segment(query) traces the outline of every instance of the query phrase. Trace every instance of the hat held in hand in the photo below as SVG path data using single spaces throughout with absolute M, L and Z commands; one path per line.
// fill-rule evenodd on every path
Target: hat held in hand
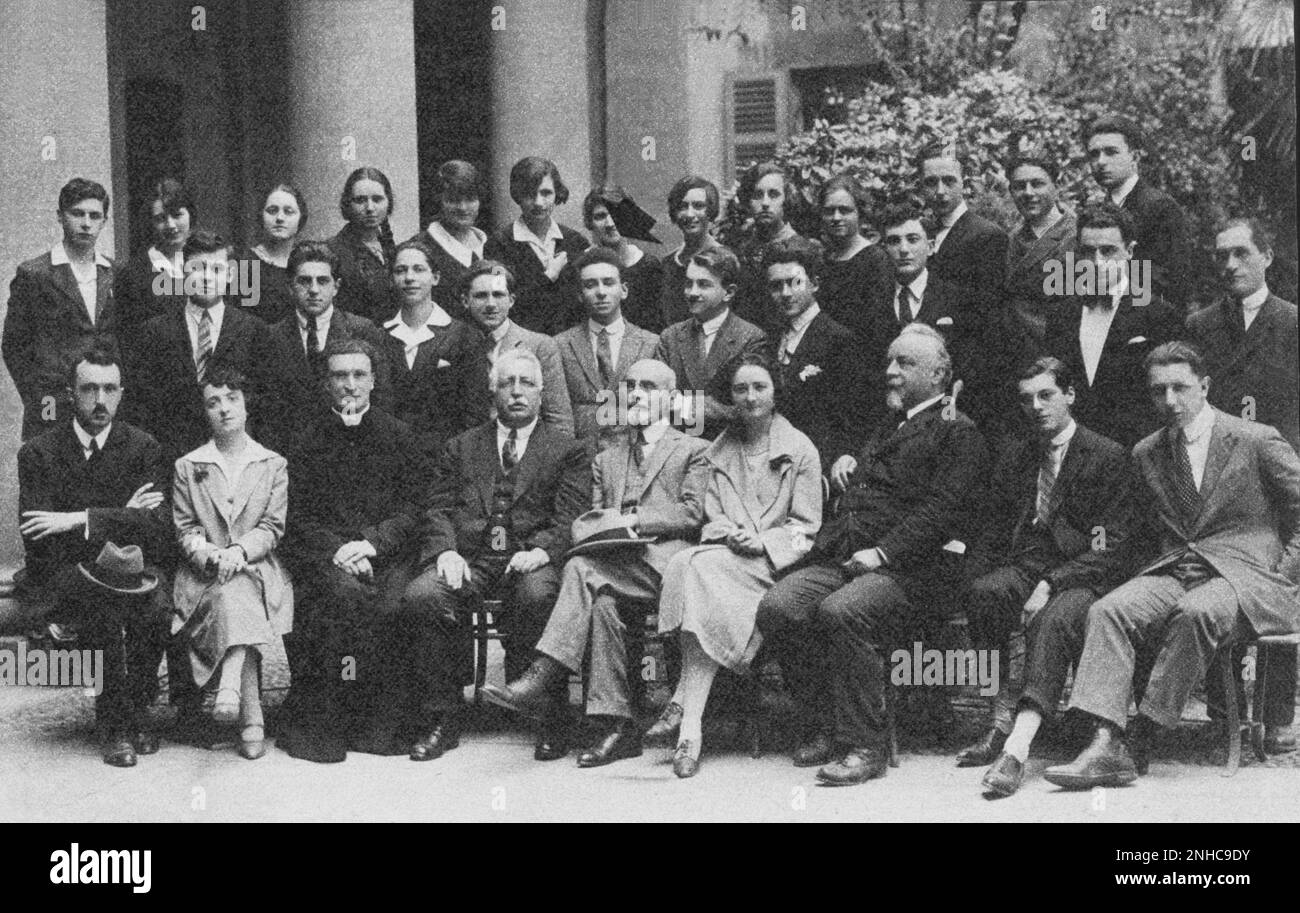
M 575 544 L 567 553 L 566 557 L 603 552 L 623 547 L 637 547 L 647 545 L 653 539 L 639 536 L 628 525 L 629 517 L 616 508 L 590 510 L 575 519 L 572 525 L 572 539 Z
M 112 542 L 106 542 L 93 565 L 83 562 L 78 563 L 78 570 L 90 581 L 112 592 L 125 595 L 141 595 L 153 591 L 159 583 L 158 575 L 145 571 L 142 550 L 138 545 L 130 545 L 120 548 Z

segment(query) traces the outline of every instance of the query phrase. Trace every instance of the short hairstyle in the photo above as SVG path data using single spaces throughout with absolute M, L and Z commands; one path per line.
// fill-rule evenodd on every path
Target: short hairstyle
M 771 175 L 780 175 L 783 181 L 783 194 L 785 198 L 784 213 L 786 221 L 790 221 L 792 209 L 798 205 L 798 198 L 796 189 L 781 166 L 772 161 L 752 164 L 744 173 L 739 181 L 738 200 L 741 204 L 747 204 L 754 194 L 757 184 L 764 178 Z
M 729 394 L 736 375 L 742 368 L 750 366 L 758 367 L 764 370 L 772 380 L 774 393 L 778 395 L 782 392 L 782 384 L 779 371 L 775 368 L 772 360 L 765 354 L 761 352 L 748 352 L 740 355 L 731 360 L 726 367 L 726 375 Z
M 205 230 L 196 230 L 189 235 L 182 249 L 183 260 L 187 262 L 197 254 L 217 253 L 224 250 L 229 257 L 231 245 L 219 234 Z
M 395 200 L 390 181 L 382 171 L 374 167 L 364 166 L 356 169 L 350 173 L 345 182 L 340 198 L 340 214 L 345 221 L 350 222 L 349 209 L 349 203 L 352 192 L 356 184 L 363 180 L 370 180 L 379 183 L 383 188 L 388 201 L 388 215 L 390 219 L 395 210 Z
M 529 363 L 537 378 L 540 390 L 544 384 L 544 376 L 540 360 L 536 354 L 527 348 L 517 347 L 502 352 L 491 366 L 489 373 L 489 391 L 495 391 L 498 385 L 504 365 L 518 361 Z
M 163 211 L 176 216 L 182 208 L 188 212 L 192 228 L 198 221 L 198 211 L 191 193 L 179 180 L 167 176 L 152 184 L 144 198 L 142 210 L 144 221 L 149 224 L 152 220 L 152 207 L 155 202 L 161 203 Z
M 467 295 L 474 281 L 481 276 L 500 276 L 505 279 L 508 293 L 512 296 L 516 294 L 516 280 L 511 270 L 501 262 L 495 260 L 483 259 L 469 268 L 462 280 L 460 291 L 462 295 Z
M 233 391 L 238 391 L 243 394 L 246 406 L 251 406 L 253 401 L 252 391 L 247 378 L 238 368 L 227 364 L 218 364 L 207 372 L 200 386 L 200 390 L 206 387 L 220 388 L 225 387 Z
M 954 161 L 964 176 L 966 172 L 963 156 L 963 151 L 953 142 L 933 141 L 923 146 L 914 158 L 913 163 L 916 171 L 919 175 L 925 162 L 930 160 L 941 159 Z
M 396 263 L 397 256 L 404 251 L 411 250 L 419 252 L 425 259 L 427 264 L 433 272 L 438 273 L 439 269 L 435 264 L 435 255 L 430 245 L 419 237 L 414 237 L 400 244 L 395 248 L 393 259 L 389 265 L 389 271 L 391 272 Z
M 344 336 L 328 343 L 322 356 L 327 367 L 331 357 L 346 355 L 363 355 L 368 358 L 372 374 L 376 372 L 377 356 L 377 349 L 366 340 L 349 336 Z
M 278 182 L 271 186 L 262 197 L 262 208 L 264 208 L 269 197 L 276 192 L 283 192 L 293 196 L 299 211 L 300 217 L 298 228 L 299 235 L 305 228 L 308 221 L 308 204 L 305 196 L 294 184 L 286 182 Z
M 626 195 L 623 188 L 614 186 L 603 186 L 594 188 L 587 193 L 582 202 L 583 221 L 586 228 L 591 229 L 593 224 L 595 206 L 603 206 L 608 210 L 610 205 L 605 196 L 612 191 L 622 196 Z
M 1077 213 L 1076 238 L 1080 237 L 1084 228 L 1118 228 L 1122 239 L 1126 244 L 1135 240 L 1135 225 L 1130 213 L 1108 201 L 1084 207 Z
M 1075 385 L 1072 371 L 1063 361 L 1053 356 L 1043 356 L 1025 364 L 1017 375 L 1017 381 L 1029 380 L 1044 374 L 1050 374 L 1055 384 L 1062 392 L 1066 392 Z
M 58 199 L 58 211 L 63 212 L 69 211 L 77 203 L 87 199 L 94 199 L 100 201 L 107 215 L 109 208 L 109 196 L 105 188 L 100 183 L 79 177 L 70 180 L 60 191 Z
M 913 205 L 905 203 L 896 203 L 885 207 L 878 220 L 878 226 L 883 234 L 887 229 L 915 220 L 920 223 L 928 238 L 933 239 L 935 232 L 934 222 L 920 209 Z
M 535 193 L 544 179 L 549 176 L 554 184 L 556 205 L 565 205 L 569 196 L 569 190 L 562 180 L 557 166 L 549 159 L 533 156 L 528 156 L 516 162 L 510 173 L 509 185 L 510 195 L 513 201 L 522 206 L 525 199 Z
M 1199 380 L 1206 376 L 1204 360 L 1199 350 L 1193 345 L 1184 341 L 1175 340 L 1158 345 L 1144 359 L 1143 368 L 1148 374 L 1153 367 L 1177 364 L 1187 364 Z
M 764 248 L 761 265 L 764 274 L 773 264 L 794 263 L 802 266 L 810 281 L 815 282 L 819 280 L 823 263 L 823 252 L 820 244 L 812 240 L 797 236 L 789 239 L 770 243 Z
M 121 357 L 115 347 L 105 340 L 96 340 L 67 360 L 65 376 L 67 380 L 67 386 L 75 390 L 77 370 L 80 364 L 85 363 L 102 367 L 117 366 L 120 374 L 124 373 Z
M 905 325 L 895 339 L 908 335 L 916 335 L 923 336 L 933 341 L 936 345 L 937 358 L 943 375 L 943 386 L 947 387 L 952 381 L 952 361 L 943 336 L 939 331 L 927 324 L 919 322 L 913 322 Z
M 295 245 L 290 254 L 287 263 L 287 271 L 291 280 L 295 277 L 298 269 L 305 262 L 319 262 L 327 264 L 331 270 L 331 275 L 336 281 L 340 275 L 340 261 L 338 255 L 325 241 L 304 241 Z
M 871 221 L 871 198 L 858 181 L 849 174 L 837 174 L 828 179 L 821 187 L 818 194 L 818 207 L 825 205 L 826 198 L 833 192 L 843 191 L 849 194 L 854 202 L 860 221 Z
M 586 249 L 583 253 L 579 255 L 574 264 L 575 275 L 580 278 L 582 270 L 586 267 L 595 264 L 604 264 L 612 266 L 618 271 L 620 281 L 623 281 L 623 265 L 617 251 L 596 245 Z
M 1097 117 L 1086 125 L 1083 134 L 1083 142 L 1085 147 L 1093 136 L 1100 134 L 1118 134 L 1124 137 L 1126 143 L 1131 151 L 1138 151 L 1144 149 L 1144 137 L 1138 125 L 1127 117 L 1112 114 L 1108 114 Z
M 689 263 L 710 271 L 725 286 L 738 284 L 740 275 L 740 263 L 735 253 L 723 245 L 717 245 L 700 251 L 691 256 Z
M 440 205 L 445 201 L 451 199 L 473 199 L 482 200 L 483 194 L 482 178 L 478 170 L 471 164 L 462 160 L 449 160 L 439 167 L 434 176 L 432 187 L 435 202 Z
M 1252 242 L 1258 251 L 1262 253 L 1269 253 L 1274 250 L 1275 236 L 1273 232 L 1263 220 L 1255 217 L 1234 217 L 1223 220 L 1214 231 L 1215 236 L 1235 227 L 1246 227 L 1250 234 Z
M 1016 169 L 1023 166 L 1029 166 L 1038 168 L 1044 171 L 1053 183 L 1057 182 L 1060 170 L 1058 163 L 1046 155 L 1039 153 L 1016 153 L 1010 157 L 1004 165 L 1006 178 L 1010 181 Z
M 714 221 L 718 218 L 720 211 L 720 197 L 718 189 L 714 183 L 699 175 L 689 175 L 678 180 L 669 191 L 667 198 L 668 212 L 671 220 L 681 207 L 688 192 L 695 189 L 701 189 L 705 191 L 706 215 L 710 221 Z

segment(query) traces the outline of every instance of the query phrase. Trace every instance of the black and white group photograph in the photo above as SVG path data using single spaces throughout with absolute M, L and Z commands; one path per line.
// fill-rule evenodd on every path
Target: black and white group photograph
M 1126 824 L 1221 825 L 1300 821 L 1296 648 L 1300 645 L 1300 340 L 1297 333 L 1295 33 L 1291 0 L 0 0 L 0 354 L 0 821 L 60 826 L 23 881 L 157 890 L 164 833 L 71 828 L 123 824 L 687 822 L 1100 825 L 1082 881 L 1202 887 L 1259 883 L 1267 840 L 1230 827 L 1217 840 L 1117 839 Z M 1009 846 L 976 861 L 1009 875 L 1021 852 Z

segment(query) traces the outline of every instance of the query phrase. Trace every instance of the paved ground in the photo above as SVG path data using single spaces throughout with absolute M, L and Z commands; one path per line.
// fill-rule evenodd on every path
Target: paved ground
M 941 736 L 903 736 L 901 765 L 881 781 L 846 789 L 818 788 L 810 772 L 793 768 L 779 744 L 757 761 L 729 746 L 726 721 L 707 729 L 702 772 L 690 781 L 675 780 L 664 749 L 596 770 L 578 770 L 573 759 L 544 764 L 531 760 L 531 736 L 487 708 L 475 714 L 462 747 L 433 763 L 352 754 L 344 765 L 317 765 L 295 760 L 274 749 L 256 763 L 241 759 L 230 746 L 207 751 L 164 741 L 163 750 L 129 771 L 104 766 L 89 739 L 93 714 L 90 699 L 72 690 L 0 687 L 0 817 L 16 821 L 549 821 L 553 820 L 960 821 L 1040 821 L 1085 822 L 1152 821 L 1300 821 L 1300 761 L 1294 755 L 1246 765 L 1235 778 L 1224 778 L 1197 725 L 1186 725 L 1157 757 L 1150 775 L 1131 788 L 1079 794 L 1060 792 L 1038 776 L 1051 759 L 1034 758 L 1026 788 L 1010 799 L 990 802 L 979 796 L 980 771 L 954 768 L 951 753 L 979 727 L 979 716 L 962 702 Z M 269 662 L 269 685 L 283 681 L 282 665 Z M 159 723 L 170 721 L 171 711 L 161 705 L 154 709 Z M 273 708 L 280 696 L 267 696 Z

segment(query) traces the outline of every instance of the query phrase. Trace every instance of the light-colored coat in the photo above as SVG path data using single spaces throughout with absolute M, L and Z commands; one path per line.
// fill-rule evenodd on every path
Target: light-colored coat
M 1289 633 L 1300 627 L 1300 507 L 1300 458 L 1275 429 L 1216 411 L 1200 493 L 1201 509 L 1189 526 L 1183 520 L 1171 495 L 1175 469 L 1167 432 L 1164 428 L 1139 442 L 1133 451 L 1137 466 L 1154 500 L 1160 556 L 1139 573 L 1143 575 L 1174 564 L 1189 548 L 1204 558 L 1234 589 L 1240 610 L 1259 634 Z
M 284 532 L 288 492 L 287 460 L 252 441 L 249 446 L 257 448 L 233 492 L 229 491 L 225 477 L 216 460 L 216 448 L 210 443 L 177 460 L 173 490 L 173 513 L 182 559 L 175 576 L 174 596 L 177 613 L 185 618 L 192 613 L 214 580 L 204 571 L 209 554 L 237 544 L 247 552 L 248 573 L 261 578 L 267 613 L 284 632 L 291 628 L 293 597 L 292 584 L 275 551 Z
M 561 359 L 575 424 L 575 437 L 581 440 L 597 432 L 596 416 L 604 387 L 601 382 L 599 368 L 588 332 L 588 321 L 584 319 L 581 323 L 557 335 L 555 340 Z M 625 330 L 609 392 L 616 392 L 623 383 L 631 366 L 639 360 L 653 358 L 659 337 L 630 323 L 625 321 Z

